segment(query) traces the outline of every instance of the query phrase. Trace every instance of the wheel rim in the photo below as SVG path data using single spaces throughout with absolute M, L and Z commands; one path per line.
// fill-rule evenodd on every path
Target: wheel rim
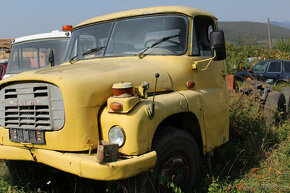
M 189 187 L 192 174 L 190 163 L 187 157 L 181 153 L 177 153 L 171 156 L 170 156 L 162 162 L 158 171 L 158 172 L 161 176 L 157 181 L 156 186 L 157 184 L 158 192 L 162 192 L 166 193 L 173 192 L 173 188 L 169 187 L 170 182 L 174 183 L 175 187 L 179 187 L 183 191 L 187 190 Z

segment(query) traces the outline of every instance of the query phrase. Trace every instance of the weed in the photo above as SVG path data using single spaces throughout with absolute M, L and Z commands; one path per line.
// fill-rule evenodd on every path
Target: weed
M 238 192 L 289 192 L 289 186 L 287 182 L 287 177 L 289 180 L 289 165 L 287 161 L 289 157 L 288 135 L 290 127 L 288 121 L 281 125 L 275 125 L 269 116 L 267 116 L 267 111 L 258 111 L 259 100 L 255 94 L 247 96 L 237 93 L 232 93 L 230 104 L 230 141 L 223 146 L 213 151 L 213 154 L 209 154 L 203 161 L 203 174 L 200 185 L 196 192 L 229 192 L 233 193 Z

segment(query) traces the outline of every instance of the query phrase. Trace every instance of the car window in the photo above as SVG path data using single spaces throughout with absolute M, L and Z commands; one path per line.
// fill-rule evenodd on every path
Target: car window
M 9 60 L 7 69 L 6 74 L 14 74 L 22 72 L 29 70 L 37 69 L 38 68 L 49 67 L 48 57 L 52 49 L 54 54 L 55 65 L 59 65 L 62 62 L 65 48 L 69 39 L 67 38 L 54 38 L 52 39 L 48 39 L 32 40 L 18 43 L 13 45 Z
M 284 62 L 284 72 L 289 73 L 290 73 L 290 62 Z
M 167 41 L 162 42 L 146 52 L 146 54 L 155 55 L 179 55 L 183 54 L 186 50 L 187 46 L 187 21 L 184 16 L 170 15 L 162 16 L 147 17 L 137 18 L 133 18 L 116 21 L 105 55 L 106 56 L 117 56 L 134 55 L 138 54 L 143 50 L 152 45 L 163 38 L 172 37 Z
M 254 72 L 265 72 L 266 68 L 268 62 L 266 61 L 262 61 L 258 63 L 254 66 L 252 68 Z
M 207 18 L 200 17 L 196 17 L 194 20 L 194 24 L 192 44 L 193 48 L 192 49 L 192 55 L 197 56 L 210 56 L 212 55 L 211 51 L 210 40 L 210 34 L 213 30 L 214 31 L 213 21 Z
M 279 62 L 272 62 L 269 64 L 268 71 L 269 72 L 281 72 L 281 63 Z

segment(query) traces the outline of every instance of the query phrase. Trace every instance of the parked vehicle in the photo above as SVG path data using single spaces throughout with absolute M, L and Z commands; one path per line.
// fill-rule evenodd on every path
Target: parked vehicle
M 261 61 L 259 62 L 247 71 L 239 72 L 234 74 L 236 80 L 244 80 L 248 78 L 253 79 L 255 79 L 261 81 L 265 81 L 271 84 L 283 83 L 284 82 L 290 83 L 290 60 L 264 60 L 266 61 Z
M 8 59 L 3 59 L 1 60 L 0 61 L 0 81 L 2 79 L 6 71 L 8 62 Z
M 65 50 L 70 37 L 70 31 L 57 31 L 57 30 L 49 33 L 45 33 L 28 36 L 16 38 L 12 45 L 12 49 L 11 51 L 7 69 L 6 73 L 3 78 L 6 78 L 12 75 L 22 72 L 39 68 L 49 67 L 51 65 L 49 59 L 50 53 L 53 58 L 51 58 L 53 65 L 58 65 L 62 62 Z
M 224 34 L 217 29 L 217 17 L 207 12 L 196 8 L 177 6 L 165 6 L 124 11 L 90 19 L 83 22 L 74 27 L 64 58 L 66 62 L 59 66 L 21 73 L 0 82 L 0 158 L 7 161 L 10 170 L 14 160 L 38 162 L 85 178 L 106 181 L 127 179 L 122 182 L 129 182 L 126 186 L 133 185 L 136 192 L 153 192 L 153 188 L 160 193 L 171 191 L 165 177 L 186 192 L 190 191 L 198 180 L 201 165 L 200 156 L 206 154 L 229 140 L 229 114 L 228 91 L 226 81 L 226 69 L 224 60 L 226 56 Z M 149 178 L 145 172 L 152 168 L 160 178 Z M 28 177 L 34 175 L 31 168 L 26 172 Z M 25 161 L 18 170 L 25 170 Z

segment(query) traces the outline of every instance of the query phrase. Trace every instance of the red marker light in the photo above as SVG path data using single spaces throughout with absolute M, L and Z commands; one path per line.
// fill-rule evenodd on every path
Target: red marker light
M 117 83 L 113 84 L 112 90 L 113 88 L 113 93 L 114 97 L 120 97 L 118 98 L 127 97 L 133 96 L 134 92 L 133 94 L 133 84 L 129 82 L 124 82 L 120 83 Z
M 193 88 L 195 86 L 195 82 L 191 81 L 187 81 L 186 86 L 188 88 Z
M 65 25 L 62 27 L 62 31 L 72 31 L 73 27 L 70 25 Z

